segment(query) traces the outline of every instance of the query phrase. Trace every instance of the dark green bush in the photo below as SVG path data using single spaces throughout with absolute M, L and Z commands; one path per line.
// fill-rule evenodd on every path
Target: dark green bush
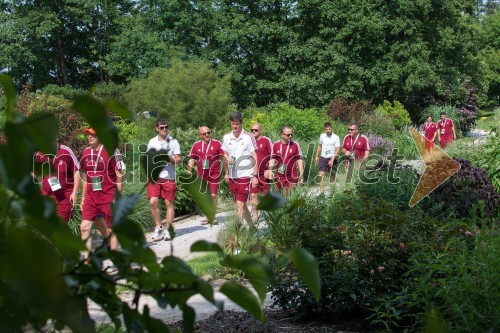
M 490 182 L 484 169 L 472 166 L 470 162 L 466 160 L 454 158 L 461 166 L 460 170 L 451 177 L 430 194 L 429 199 L 424 202 L 429 213 L 437 217 L 446 218 L 450 216 L 455 216 L 459 218 L 464 218 L 477 219 L 478 223 L 498 221 L 500 196 L 495 190 Z

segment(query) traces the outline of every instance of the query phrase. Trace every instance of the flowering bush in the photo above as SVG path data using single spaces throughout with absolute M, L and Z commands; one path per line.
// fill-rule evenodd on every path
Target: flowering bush
M 367 136 L 371 150 L 371 154 L 376 154 L 384 156 L 386 156 L 390 155 L 394 148 L 395 144 L 392 140 L 384 138 L 380 135 L 373 134 L 370 130 L 366 136 Z

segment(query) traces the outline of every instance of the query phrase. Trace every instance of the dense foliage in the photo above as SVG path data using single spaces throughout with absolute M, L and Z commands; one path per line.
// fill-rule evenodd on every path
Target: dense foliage
M 380 0 L 369 2 L 361 0 L 349 1 L 289 0 L 233 1 L 217 0 L 198 2 L 171 0 L 159 2 L 116 0 L 103 3 L 97 0 L 87 1 L 84 6 L 74 0 L 60 0 L 45 2 L 8 0 L 2 3 L 0 14 L 1 71 L 12 75 L 19 84 L 29 80 L 36 89 L 52 84 L 88 88 L 99 82 L 126 83 L 130 78 L 146 78 L 153 68 L 169 68 L 175 59 L 199 59 L 210 62 L 221 77 L 229 77 L 233 88 L 232 95 L 239 107 L 260 106 L 287 101 L 296 107 L 323 107 L 336 98 L 345 98 L 352 102 L 372 99 L 377 105 L 386 100 L 398 100 L 414 115 L 421 108 L 433 103 L 460 105 L 468 100 L 467 90 L 472 88 L 476 97 L 483 98 L 488 91 L 488 100 L 498 103 L 498 10 L 492 4 L 487 11 L 475 0 L 389 2 Z

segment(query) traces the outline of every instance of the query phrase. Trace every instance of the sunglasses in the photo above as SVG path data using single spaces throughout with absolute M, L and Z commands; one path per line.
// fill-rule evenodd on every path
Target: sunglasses
M 161 130 L 165 130 L 168 129 L 168 126 L 166 125 L 162 126 L 157 127 Z
M 357 129 L 353 128 L 348 128 L 348 131 L 354 131 Z
M 284 136 L 291 137 L 294 135 L 292 134 L 285 134 L 283 133 Z
M 251 132 L 259 132 L 259 129 L 251 129 Z
M 204 133 L 201 133 L 201 135 L 210 135 L 210 131 L 208 131 Z

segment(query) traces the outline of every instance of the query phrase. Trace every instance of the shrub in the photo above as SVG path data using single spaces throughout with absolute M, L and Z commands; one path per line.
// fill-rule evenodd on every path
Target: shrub
M 398 155 L 403 156 L 407 160 L 411 160 L 420 159 L 421 157 L 419 153 L 418 149 L 409 132 L 408 128 L 404 127 L 402 129 L 394 132 L 392 139 L 394 142 L 394 146 L 398 151 Z
M 396 131 L 396 129 L 391 118 L 387 115 L 375 112 L 363 114 L 359 122 L 360 129 L 360 133 L 368 133 L 370 130 L 373 134 L 380 135 L 385 138 L 391 138 Z
M 371 151 L 370 152 L 371 154 L 375 154 L 383 156 L 387 156 L 391 154 L 393 150 L 394 146 L 394 142 L 392 140 L 388 139 L 384 139 L 382 136 L 373 134 L 370 129 L 367 135 Z
M 218 78 L 215 72 L 210 66 L 210 64 L 197 61 L 183 62 L 175 60 L 170 68 L 157 68 L 152 70 L 146 79 L 134 79 L 130 82 L 129 89 L 125 96 L 125 100 L 132 110 L 137 113 L 145 111 L 151 111 L 157 113 L 161 117 L 165 117 L 171 126 L 179 127 L 185 129 L 191 126 L 199 126 L 203 124 L 212 127 L 222 127 L 222 122 L 227 123 L 227 116 L 231 106 L 230 83 L 227 78 Z
M 393 103 L 386 100 L 384 100 L 383 104 L 377 106 L 374 112 L 389 116 L 391 118 L 394 125 L 398 130 L 406 126 L 410 125 L 411 121 L 408 111 L 404 107 L 399 101 L 393 101 Z
M 475 163 L 486 170 L 488 176 L 497 193 L 500 193 L 500 132 L 499 134 L 500 127 L 492 129 L 492 132 L 484 145 L 480 147 L 476 151 L 478 152 L 474 155 L 475 159 Z
M 497 221 L 499 216 L 499 204 L 500 196 L 495 190 L 491 184 L 484 169 L 472 166 L 470 162 L 466 160 L 454 158 L 461 166 L 460 170 L 451 177 L 430 194 L 429 199 L 425 201 L 429 213 L 437 217 L 447 218 L 451 215 L 455 215 L 459 218 L 468 218 L 479 219 L 479 223 L 490 221 Z
M 332 120 L 339 120 L 345 123 L 359 122 L 364 114 L 370 113 L 371 107 L 371 100 L 367 100 L 363 103 L 359 101 L 355 102 L 354 104 L 350 104 L 346 99 L 342 98 L 338 98 L 331 101 L 328 107 L 327 112 L 329 116 Z
M 264 108 L 244 110 L 244 114 L 246 118 L 244 126 L 249 126 L 255 122 L 259 122 L 265 131 L 265 135 L 269 136 L 275 140 L 280 139 L 281 128 L 286 125 L 292 127 L 294 134 L 294 139 L 299 141 L 299 143 L 307 142 L 319 139 L 319 135 L 324 131 L 324 123 L 329 120 L 327 116 L 323 111 L 316 109 L 299 109 L 286 103 L 274 104 Z M 336 126 L 341 126 L 339 123 L 333 124 Z
M 318 258 L 322 280 L 322 297 L 319 303 L 313 302 L 310 294 L 301 281 L 296 279 L 296 272 L 288 267 L 277 268 L 278 278 L 271 288 L 274 303 L 285 309 L 294 309 L 299 316 L 318 311 L 334 312 L 338 314 L 355 314 L 367 317 L 370 308 L 380 304 L 380 299 L 402 291 L 405 286 L 403 276 L 407 270 L 406 262 L 413 251 L 411 242 L 435 242 L 435 226 L 438 222 L 425 216 L 422 210 L 418 208 L 403 212 L 390 202 L 380 199 L 381 196 L 373 197 L 358 196 L 352 191 L 337 194 L 332 200 L 321 196 L 313 202 L 307 200 L 291 214 L 282 220 L 273 220 L 268 235 L 274 245 L 279 248 L 291 246 L 296 244 L 305 248 Z M 408 310 L 403 306 L 397 310 L 403 313 Z
M 416 250 L 409 259 L 409 270 L 407 276 L 410 292 L 420 308 L 434 307 L 439 310 L 447 332 L 497 332 L 500 327 L 500 309 L 498 305 L 498 291 L 500 287 L 500 257 L 496 254 L 500 240 L 500 236 L 497 228 L 486 228 L 478 229 L 475 225 L 459 224 L 455 222 L 453 226 L 449 224 L 441 228 L 440 233 L 447 236 L 443 243 L 437 247 L 429 244 L 421 244 L 415 243 Z

